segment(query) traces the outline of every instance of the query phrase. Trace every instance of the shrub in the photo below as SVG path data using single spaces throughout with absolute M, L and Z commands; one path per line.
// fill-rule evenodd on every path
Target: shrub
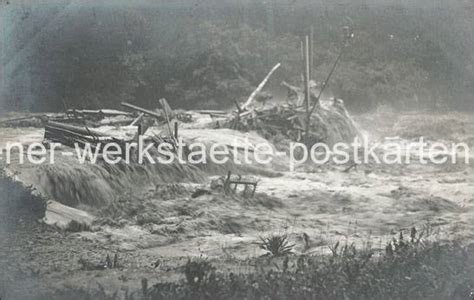
M 327 299 L 453 299 L 468 299 L 471 285 L 470 270 L 468 264 L 468 251 L 456 241 L 443 243 L 422 241 L 422 235 L 412 229 L 408 240 L 402 233 L 388 244 L 385 251 L 376 252 L 372 249 L 357 249 L 354 245 L 337 243 L 331 247 L 332 255 L 296 256 L 287 256 L 282 260 L 276 257 L 262 260 L 258 258 L 250 262 L 256 265 L 255 271 L 240 273 L 220 272 L 206 259 L 189 260 L 183 268 L 184 281 L 178 282 L 160 282 L 150 287 L 142 287 L 143 291 L 138 291 L 133 295 L 143 295 L 143 299 L 149 300 L 162 299 Z M 280 249 L 278 253 L 290 253 L 281 249 L 289 249 L 287 236 L 274 236 L 264 240 L 267 249 Z M 48 299 L 75 299 L 73 294 L 68 298 L 53 297 Z M 89 299 L 85 294 L 81 291 L 82 298 Z
M 187 281 L 183 283 L 161 283 L 152 287 L 153 295 L 160 295 L 149 299 L 466 299 L 469 295 L 470 277 L 469 268 L 466 264 L 467 251 L 458 242 L 444 243 L 422 241 L 421 236 L 413 229 L 408 240 L 401 234 L 387 245 L 387 250 L 377 253 L 371 249 L 358 249 L 353 245 L 342 245 L 338 243 L 331 248 L 333 255 L 299 256 L 286 256 L 283 261 L 276 258 L 271 259 L 269 263 L 260 259 L 255 260 L 257 267 L 254 272 L 239 274 L 217 271 L 206 261 L 204 267 L 199 263 L 188 263 L 185 270 Z M 289 253 L 287 236 L 274 236 L 264 240 L 267 250 L 273 249 L 275 253 Z M 199 289 L 196 289 L 196 280 L 190 280 L 196 269 L 214 270 L 210 273 L 199 272 Z
M 201 259 L 190 260 L 190 258 L 184 268 L 184 273 L 188 284 L 193 287 L 197 287 L 200 286 L 201 282 L 207 278 L 210 273 L 214 271 L 214 267 L 205 259 L 199 258 Z

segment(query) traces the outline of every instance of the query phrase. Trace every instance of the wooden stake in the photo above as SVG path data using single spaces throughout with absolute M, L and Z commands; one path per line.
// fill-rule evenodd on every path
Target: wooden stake
M 301 64 L 303 72 L 301 74 L 301 79 L 304 85 L 305 79 L 304 80 L 305 75 L 305 71 L 304 73 L 305 67 L 305 43 L 303 39 L 300 44 L 301 52 Z
M 140 122 L 137 126 L 137 136 L 138 138 L 143 134 L 142 129 L 142 125 Z
M 228 173 L 226 179 L 224 183 L 224 190 L 225 194 L 227 194 L 229 190 L 230 186 L 231 175 L 231 171 L 228 171 Z
M 140 156 L 139 155 L 141 140 L 140 138 L 143 133 L 142 130 L 142 125 L 140 122 L 137 126 L 137 146 L 138 148 L 136 152 L 137 156 L 136 159 L 138 164 Z
M 175 122 L 174 125 L 174 136 L 177 141 L 178 139 L 178 122 Z
M 305 50 L 304 52 L 304 41 L 301 41 L 300 45 L 301 51 L 301 60 L 304 65 Z

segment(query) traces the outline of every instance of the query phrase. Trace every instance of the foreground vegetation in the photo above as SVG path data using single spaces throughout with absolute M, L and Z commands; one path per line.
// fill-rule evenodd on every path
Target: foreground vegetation
M 409 237 L 404 237 L 402 233 L 386 246 L 385 250 L 379 253 L 369 249 L 358 250 L 354 245 L 342 245 L 338 243 L 330 248 L 332 254 L 311 256 L 288 254 L 286 250 L 288 245 L 284 240 L 276 244 L 285 245 L 280 253 L 275 249 L 269 251 L 267 256 L 253 260 L 255 270 L 243 273 L 221 272 L 207 259 L 190 259 L 182 269 L 184 277 L 181 282 L 162 282 L 148 287 L 148 279 L 142 279 L 142 291 L 108 293 L 102 288 L 96 291 L 67 289 L 45 296 L 49 299 L 120 299 L 124 297 L 128 299 L 309 299 L 465 299 L 469 297 L 470 283 L 470 272 L 468 262 L 468 251 L 457 242 L 444 243 L 423 241 L 423 236 L 412 229 Z M 262 245 L 268 245 L 268 241 L 262 241 Z M 273 241 L 277 238 L 272 236 Z

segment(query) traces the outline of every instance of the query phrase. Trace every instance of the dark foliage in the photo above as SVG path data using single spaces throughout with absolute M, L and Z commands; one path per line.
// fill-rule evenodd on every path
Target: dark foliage
M 469 254 L 466 249 L 457 242 L 445 243 L 423 241 L 422 237 L 413 228 L 408 239 L 402 233 L 386 246 L 385 252 L 379 253 L 369 249 L 358 250 L 354 245 L 338 243 L 331 247 L 331 255 L 304 256 L 287 255 L 282 258 L 258 259 L 251 261 L 256 264 L 255 271 L 240 273 L 218 271 L 207 259 L 189 260 L 183 268 L 184 281 L 180 282 L 161 282 L 150 287 L 147 280 L 142 280 L 142 290 L 126 294 L 126 299 L 144 299 L 148 300 L 163 299 L 337 299 L 446 299 L 454 300 L 467 299 L 472 286 L 470 269 L 467 263 Z M 97 291 L 62 289 L 51 295 L 49 299 L 97 299 L 118 299 L 118 294 L 109 295 L 102 288 Z
M 202 272 L 208 272 L 205 280 L 201 281 L 197 289 L 195 285 L 162 283 L 152 286 L 153 295 L 150 299 L 465 299 L 469 294 L 469 273 L 465 262 L 467 254 L 463 248 L 456 243 L 445 245 L 437 243 L 424 244 L 414 239 L 404 241 L 402 236 L 388 245 L 386 253 L 377 256 L 370 250 L 358 250 L 352 245 L 336 246 L 332 248 L 332 255 L 327 257 L 301 256 L 283 260 L 280 270 L 259 271 L 249 274 L 219 273 L 207 267 Z
M 117 107 L 122 100 L 156 108 L 159 97 L 167 97 L 173 107 L 195 108 L 227 107 L 247 96 L 274 64 L 281 61 L 282 67 L 272 79 L 267 88 L 278 93 L 278 85 L 282 79 L 296 84 L 300 81 L 301 67 L 300 41 L 313 24 L 315 31 L 314 80 L 323 81 L 340 48 L 343 24 L 353 27 L 355 36 L 330 85 L 331 90 L 353 108 L 365 109 L 386 103 L 400 107 L 417 108 L 468 107 L 472 105 L 473 75 L 472 3 L 465 1 L 453 1 L 446 5 L 430 1 L 405 2 L 401 1 L 265 1 L 217 1 L 208 0 L 163 3 L 142 1 L 134 5 L 72 4 L 42 5 L 31 1 L 24 5 L 11 4 L 2 11 L 9 29 L 0 35 L 1 65 L 0 98 L 5 110 L 61 110 L 65 107 Z

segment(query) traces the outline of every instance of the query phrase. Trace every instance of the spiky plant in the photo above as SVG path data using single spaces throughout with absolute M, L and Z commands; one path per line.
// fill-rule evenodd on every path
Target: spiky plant
M 266 251 L 273 256 L 284 256 L 290 254 L 294 248 L 295 244 L 290 244 L 287 234 L 281 235 L 273 235 L 266 237 L 260 237 L 260 242 L 259 244 L 260 248 Z

